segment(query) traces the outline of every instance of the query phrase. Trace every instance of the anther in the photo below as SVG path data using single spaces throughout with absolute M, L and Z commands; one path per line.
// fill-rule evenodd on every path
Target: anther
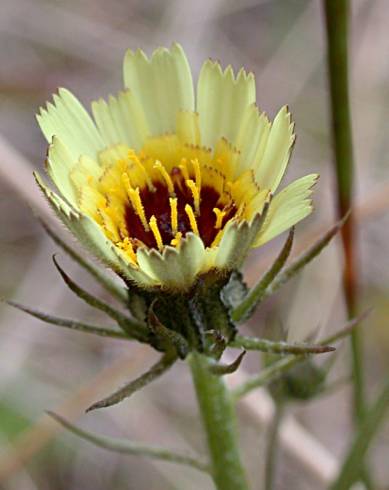
M 186 204 L 185 209 L 185 211 L 188 217 L 192 231 L 197 235 L 199 235 L 199 232 L 195 215 L 192 207 L 188 204 Z
M 98 213 L 100 216 L 102 220 L 102 225 L 110 239 L 115 242 L 116 241 L 120 240 L 120 234 L 119 236 L 117 225 L 110 214 L 108 208 L 104 209 L 98 209 Z
M 129 193 L 130 189 L 132 189 L 131 183 L 129 177 L 127 173 L 124 173 L 121 175 L 121 179 L 125 188 L 125 189 L 129 196 Z
M 186 158 L 182 158 L 180 163 L 179 167 L 181 171 L 185 181 L 189 179 L 189 174 L 187 166 L 187 162 Z
M 195 182 L 193 180 L 189 179 L 187 181 L 186 179 L 186 184 L 190 190 L 191 190 L 194 202 L 195 212 L 198 217 L 200 214 L 200 194 L 199 189 Z
M 122 241 L 117 243 L 116 245 L 125 252 L 126 252 L 131 260 L 134 264 L 137 264 L 137 259 L 136 254 L 134 250 L 133 245 L 130 239 L 131 238 L 126 237 Z
M 158 226 L 156 217 L 153 214 L 151 218 L 150 217 L 149 225 L 152 232 L 156 241 L 157 246 L 160 251 L 163 249 L 163 244 L 161 235 Z
M 177 248 L 180 244 L 182 238 L 182 234 L 181 232 L 177 232 L 175 236 L 171 241 L 171 245 Z
M 153 184 L 147 171 L 142 163 L 139 158 L 133 150 L 129 150 L 128 152 L 128 156 L 130 160 L 134 162 L 141 172 L 143 176 L 150 191 L 153 192 L 156 190 Z
M 211 247 L 215 247 L 218 246 L 221 240 L 223 234 L 223 230 L 219 230 L 214 239 L 211 245 Z
M 220 229 L 222 227 L 224 216 L 225 218 L 226 212 L 225 210 L 220 210 L 220 209 L 216 207 L 212 209 L 216 216 L 216 221 L 214 226 L 216 229 Z
M 138 186 L 135 190 L 132 188 L 129 189 L 129 197 L 133 208 L 135 212 L 138 216 L 141 221 L 145 231 L 149 231 L 149 226 L 146 217 L 144 209 L 140 195 L 139 187 Z
M 242 217 L 244 212 L 246 208 L 246 204 L 247 203 L 243 202 L 239 205 L 238 211 L 237 209 L 236 216 L 238 217 Z
M 161 162 L 157 160 L 154 165 L 154 168 L 158 169 L 161 174 L 163 179 L 164 179 L 168 189 L 169 195 L 174 196 L 175 192 L 174 191 L 174 185 L 172 180 L 170 176 Z
M 195 159 L 191 160 L 192 165 L 193 165 L 195 176 L 195 180 L 197 188 L 198 188 L 199 194 L 201 193 L 201 173 L 199 161 L 196 157 Z
M 178 219 L 177 202 L 177 198 L 169 198 L 169 201 L 171 213 L 171 222 L 172 234 L 175 235 L 177 234 L 178 226 Z

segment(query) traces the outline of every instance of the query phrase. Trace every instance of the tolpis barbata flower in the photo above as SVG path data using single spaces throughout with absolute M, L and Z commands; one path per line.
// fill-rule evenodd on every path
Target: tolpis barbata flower
M 198 277 L 210 271 L 224 273 L 239 267 L 251 247 L 259 247 L 306 217 L 312 210 L 310 194 L 318 175 L 311 174 L 297 180 L 278 192 L 278 188 L 287 166 L 294 141 L 294 125 L 287 107 L 282 107 L 272 123 L 256 105 L 255 82 L 253 74 L 240 70 L 236 75 L 230 66 L 223 71 L 219 63 L 207 59 L 202 67 L 195 92 L 189 64 L 182 48 L 176 43 L 170 49 L 158 48 L 149 59 L 141 50 L 126 53 L 124 61 L 124 90 L 117 95 L 92 102 L 92 117 L 68 90 L 61 88 L 36 118 L 48 142 L 47 171 L 59 193 L 54 192 L 36 175 L 39 186 L 62 221 L 87 249 L 126 280 L 144 289 L 156 288 L 172 291 L 188 291 Z

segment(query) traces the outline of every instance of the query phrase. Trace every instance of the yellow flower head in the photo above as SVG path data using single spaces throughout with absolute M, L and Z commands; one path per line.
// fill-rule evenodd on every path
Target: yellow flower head
M 158 48 L 149 60 L 141 50 L 127 52 L 124 61 L 124 83 L 126 88 L 116 96 L 92 102 L 93 120 L 77 99 L 67 90 L 61 89 L 38 115 L 38 122 L 49 143 L 47 171 L 63 197 L 56 194 L 36 175 L 38 183 L 61 219 L 86 247 L 126 279 L 144 287 L 160 287 L 179 290 L 189 288 L 199 275 L 212 269 L 227 271 L 239 266 L 250 247 L 260 246 L 307 216 L 312 210 L 310 194 L 317 175 L 303 177 L 275 194 L 286 168 L 294 140 L 293 125 L 287 108 L 283 107 L 272 122 L 255 106 L 255 83 L 253 74 L 240 70 L 235 77 L 231 66 L 223 71 L 218 63 L 208 60 L 202 66 L 195 96 L 190 68 L 184 52 L 177 43 L 169 49 Z

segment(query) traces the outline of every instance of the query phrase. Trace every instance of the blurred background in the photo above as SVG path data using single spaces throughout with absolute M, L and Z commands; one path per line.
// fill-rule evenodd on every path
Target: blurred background
M 242 65 L 256 74 L 258 105 L 272 117 L 281 105 L 288 103 L 296 123 L 297 141 L 285 183 L 312 171 L 322 175 L 315 191 L 315 213 L 297 228 L 296 253 L 336 219 L 326 69 L 323 11 L 319 0 L 195 0 L 126 0 L 66 0 L 0 0 L 0 295 L 55 314 L 102 323 L 106 321 L 68 292 L 52 265 L 51 254 L 59 251 L 37 222 L 30 207 L 50 221 L 52 217 L 34 185 L 31 171 L 42 168 L 47 147 L 35 121 L 35 113 L 60 85 L 69 88 L 87 105 L 95 98 L 119 91 L 122 83 L 121 63 L 126 48 L 143 48 L 149 55 L 155 47 L 180 41 L 188 55 L 196 78 L 203 59 L 211 57 L 239 69 Z M 177 364 L 168 374 L 127 401 L 109 410 L 83 415 L 87 405 L 148 368 L 156 360 L 156 354 L 144 346 L 90 336 L 46 325 L 0 304 L 0 489 L 5 490 L 155 490 L 211 490 L 211 482 L 194 470 L 131 456 L 120 456 L 96 448 L 66 433 L 46 417 L 45 410 L 53 410 L 95 432 L 204 454 L 204 443 L 190 379 L 185 364 Z M 365 324 L 365 372 L 369 398 L 374 397 L 381 380 L 389 373 L 389 268 L 388 264 L 389 206 L 388 128 L 389 112 L 389 3 L 385 0 L 352 0 L 351 95 L 356 164 L 356 198 L 360 310 L 370 306 L 375 309 Z M 349 377 L 349 353 L 346 341 L 339 351 L 328 381 L 329 390 L 309 403 L 291 403 L 283 433 L 276 489 L 326 489 L 352 436 Z M 281 330 L 289 340 L 296 341 L 333 331 L 346 321 L 341 286 L 342 253 L 336 241 L 300 277 L 266 302 L 244 331 L 269 336 Z M 266 391 L 238 403 L 242 442 L 253 488 L 261 488 L 264 449 L 272 403 Z M 389 423 L 385 423 L 369 454 L 378 488 L 389 489 Z M 249 284 L 261 274 L 282 244 L 282 239 L 252 253 L 246 267 Z M 60 251 L 58 259 L 73 278 L 104 298 L 105 294 Z M 258 370 L 261 363 L 258 354 L 246 355 L 240 377 Z

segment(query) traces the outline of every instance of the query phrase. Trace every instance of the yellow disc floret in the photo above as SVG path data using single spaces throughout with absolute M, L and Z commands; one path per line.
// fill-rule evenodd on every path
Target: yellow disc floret
M 190 232 L 200 237 L 206 247 L 217 247 L 222 239 L 226 224 L 232 220 L 250 220 L 264 203 L 268 193 L 263 194 L 263 203 L 258 203 L 258 187 L 249 171 L 234 181 L 229 162 L 233 157 L 228 145 L 221 143 L 219 150 L 212 154 L 205 148 L 183 145 L 174 134 L 149 140 L 143 149 L 138 152 L 123 145 L 112 146 L 100 154 L 101 175 L 82 177 L 78 171 L 71 177 L 80 197 L 80 208 L 101 226 L 105 234 L 133 263 L 137 263 L 136 251 L 140 247 L 155 248 L 162 252 L 165 246 L 180 247 L 182 239 Z M 249 204 L 255 200 L 255 208 Z

